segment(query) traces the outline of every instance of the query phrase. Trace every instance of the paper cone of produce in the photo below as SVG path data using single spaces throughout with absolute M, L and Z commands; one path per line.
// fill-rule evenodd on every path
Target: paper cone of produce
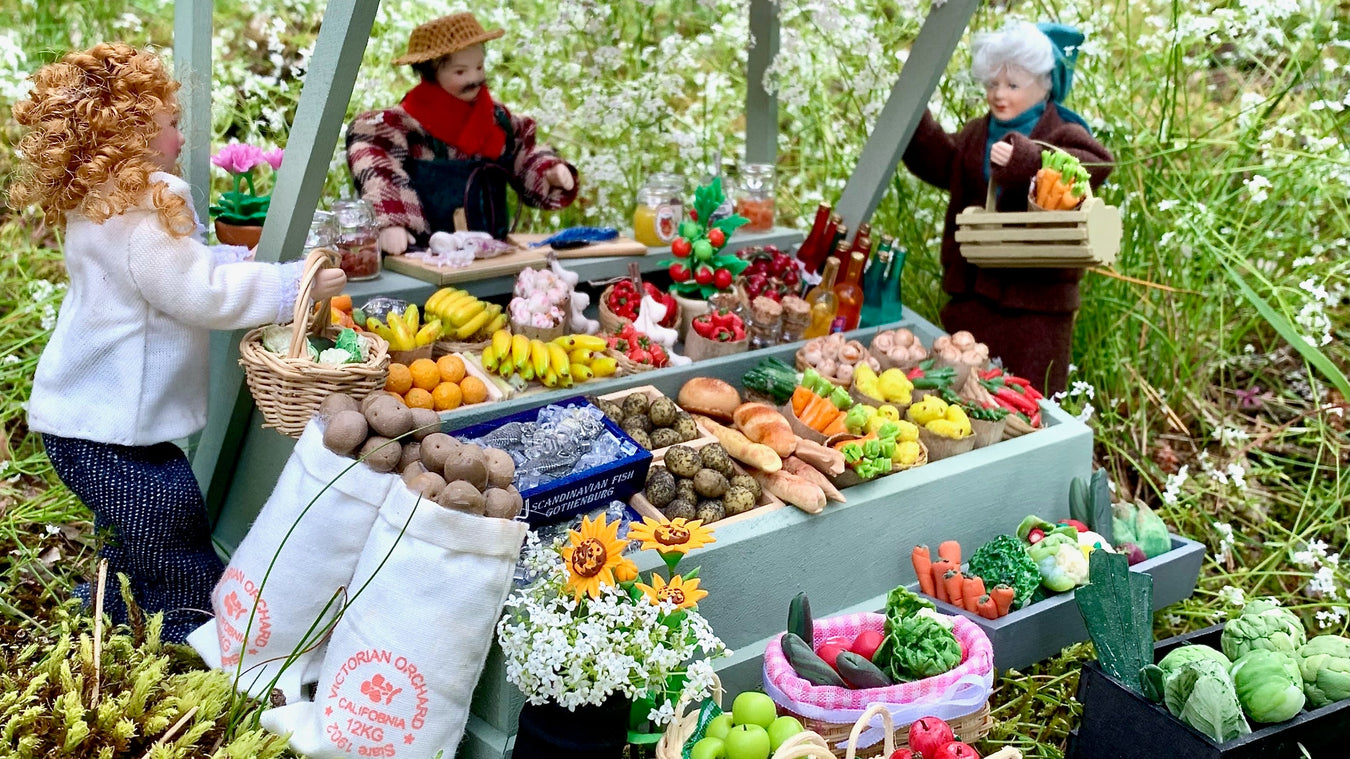
M 827 440 L 826 436 L 804 424 L 796 415 L 792 408 L 791 401 L 781 406 L 779 410 L 783 417 L 787 419 L 793 431 L 798 437 L 822 444 L 825 444 Z
M 958 439 L 947 438 L 931 432 L 925 427 L 920 427 L 920 440 L 928 450 L 929 462 L 936 461 L 970 451 L 974 448 L 976 443 L 974 434 Z
M 970 419 L 975 441 L 974 448 L 982 448 L 1003 440 L 1007 421 L 1006 417 L 995 422 L 974 418 Z

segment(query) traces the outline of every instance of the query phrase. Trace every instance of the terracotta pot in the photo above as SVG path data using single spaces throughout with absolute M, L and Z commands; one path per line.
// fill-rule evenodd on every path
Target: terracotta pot
M 263 227 L 259 225 L 236 225 L 216 219 L 214 225 L 217 238 L 220 243 L 230 245 L 235 245 L 253 248 L 257 246 L 262 234 Z

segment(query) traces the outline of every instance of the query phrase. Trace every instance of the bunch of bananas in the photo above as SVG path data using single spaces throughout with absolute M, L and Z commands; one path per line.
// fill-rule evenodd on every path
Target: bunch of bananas
M 484 369 L 508 377 L 518 374 L 524 381 L 536 380 L 548 388 L 566 388 L 594 377 L 612 376 L 618 366 L 615 359 L 602 355 L 607 343 L 602 337 L 583 334 L 565 335 L 547 343 L 502 329 L 493 333 L 491 344 L 484 349 L 482 359 Z
M 476 342 L 483 339 L 506 326 L 508 318 L 501 305 L 485 302 L 460 289 L 447 287 L 436 291 L 426 302 L 424 311 L 439 317 L 446 326 L 444 335 L 459 341 Z
M 366 328 L 388 341 L 391 351 L 409 351 L 435 342 L 442 335 L 442 321 L 438 318 L 432 318 L 421 324 L 417 305 L 409 305 L 402 315 L 395 311 L 390 311 L 386 316 L 387 324 L 374 317 L 366 318 Z

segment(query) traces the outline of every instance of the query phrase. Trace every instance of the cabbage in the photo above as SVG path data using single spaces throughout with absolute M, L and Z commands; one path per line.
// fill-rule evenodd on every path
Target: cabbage
M 1230 667 L 1231 663 L 1221 652 L 1207 645 L 1185 645 L 1174 649 L 1165 656 L 1158 664 L 1159 668 L 1163 670 L 1165 678 L 1169 678 L 1176 674 L 1183 667 L 1190 662 L 1202 659 L 1210 659 L 1220 664 L 1226 669 Z
M 1297 651 L 1304 692 L 1310 708 L 1318 708 L 1334 702 L 1350 698 L 1350 640 L 1340 636 L 1324 635 L 1313 638 Z
M 1301 711 L 1306 701 L 1301 674 L 1294 656 L 1286 652 L 1255 649 L 1245 654 L 1234 663 L 1230 671 L 1239 701 L 1247 715 L 1256 722 L 1269 723 L 1282 722 L 1291 719 Z
M 1306 633 L 1300 620 L 1289 610 L 1259 599 L 1247 606 L 1242 615 L 1225 625 L 1221 638 L 1221 646 L 1225 655 L 1234 662 L 1250 651 L 1260 649 L 1294 654 L 1306 641 Z
M 1041 582 L 1041 575 L 1037 564 L 1029 555 L 1026 544 L 1013 535 L 999 535 L 975 551 L 968 561 L 966 575 L 983 578 L 986 588 L 993 588 L 1002 583 L 1014 588 L 1015 596 L 1012 608 L 1019 609 L 1026 605 Z
M 1176 717 L 1217 742 L 1222 743 L 1252 732 L 1244 717 L 1232 679 L 1224 666 L 1212 658 L 1204 657 L 1187 663 L 1166 681 L 1164 694 L 1166 707 Z

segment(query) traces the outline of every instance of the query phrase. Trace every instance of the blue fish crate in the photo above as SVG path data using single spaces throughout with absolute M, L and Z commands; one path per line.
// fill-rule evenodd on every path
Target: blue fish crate
M 602 415 L 601 420 L 604 428 L 620 440 L 631 443 L 638 452 L 597 466 L 537 485 L 520 492 L 524 503 L 522 516 L 529 525 L 536 527 L 557 523 L 617 500 L 626 502 L 637 492 L 643 488 L 652 459 L 651 453 L 638 445 L 613 421 Z M 468 439 L 481 437 L 510 422 L 535 422 L 542 407 L 520 412 L 453 431 L 453 436 Z M 567 407 L 594 406 L 583 397 L 577 396 L 548 404 Z

